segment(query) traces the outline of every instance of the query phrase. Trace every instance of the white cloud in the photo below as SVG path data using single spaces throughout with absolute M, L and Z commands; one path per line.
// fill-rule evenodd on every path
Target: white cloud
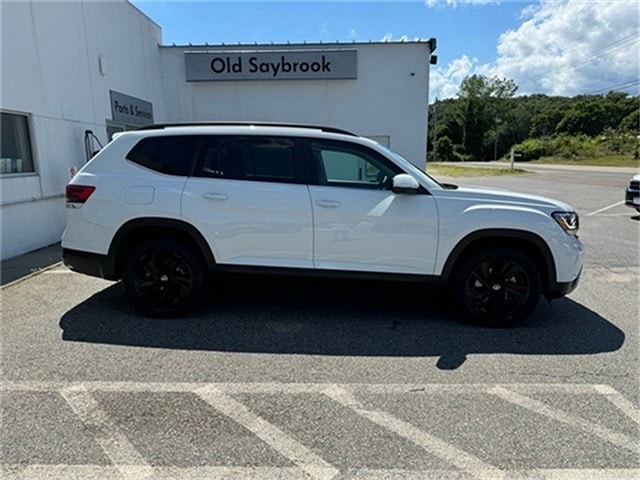
M 477 73 L 512 78 L 519 86 L 519 94 L 538 93 L 569 96 L 585 93 L 601 93 L 615 88 L 637 93 L 639 87 L 639 8 L 636 0 L 596 1 L 572 0 L 541 0 L 534 9 L 530 6 L 523 9 L 521 25 L 517 29 L 504 32 L 498 40 L 496 62 L 480 65 L 470 61 L 464 56 L 451 62 L 446 66 L 433 68 L 432 99 L 436 94 L 442 98 L 449 97 L 460 82 L 460 66 L 465 65 L 467 74 Z
M 465 55 L 454 60 L 443 68 L 436 67 L 431 70 L 430 79 L 430 95 L 432 100 L 438 99 L 451 98 L 456 96 L 459 86 L 463 79 L 475 72 L 477 65 L 477 59 L 471 59 Z

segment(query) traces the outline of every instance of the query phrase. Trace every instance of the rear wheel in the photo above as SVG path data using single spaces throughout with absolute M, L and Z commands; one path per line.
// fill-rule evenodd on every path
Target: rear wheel
M 530 314 L 538 303 L 541 290 L 539 273 L 529 257 L 516 250 L 497 248 L 477 253 L 465 261 L 461 267 L 455 281 L 455 295 L 466 319 L 478 324 L 493 327 L 506 327 L 520 322 Z
M 122 283 L 129 298 L 139 311 L 148 316 L 161 317 L 168 317 L 181 315 L 194 307 L 202 292 L 204 283 L 204 271 L 201 260 L 188 247 L 177 241 L 169 239 L 155 239 L 143 243 L 134 248 L 128 256 L 123 267 Z

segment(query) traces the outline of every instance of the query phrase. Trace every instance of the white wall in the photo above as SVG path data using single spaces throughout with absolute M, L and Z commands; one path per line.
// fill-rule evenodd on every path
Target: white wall
M 67 168 L 73 164 L 79 166 L 84 163 L 83 132 L 92 129 L 104 144 L 106 137 L 106 120 L 111 118 L 109 90 L 115 90 L 153 103 L 155 120 L 164 122 L 158 46 L 161 42 L 161 28 L 124 0 L 106 2 L 86 1 L 62 2 L 2 2 L 0 6 L 1 58 L 0 108 L 4 111 L 28 115 L 36 173 L 0 176 L 0 208 L 2 240 L 0 244 L 0 258 L 6 258 L 59 241 L 64 225 L 64 187 L 67 182 Z M 99 71 L 99 56 L 107 70 Z
M 259 46 L 246 46 L 248 50 L 346 48 L 358 50 L 358 80 L 303 80 L 186 82 L 184 51 L 219 51 L 229 47 L 161 47 L 161 55 L 164 96 L 168 117 L 178 121 L 235 120 L 253 120 L 307 123 L 341 127 L 365 136 L 389 136 L 391 148 L 422 168 L 425 164 L 428 95 L 429 45 L 425 42 L 420 43 L 326 44 Z M 231 47 L 235 51 L 242 47 Z

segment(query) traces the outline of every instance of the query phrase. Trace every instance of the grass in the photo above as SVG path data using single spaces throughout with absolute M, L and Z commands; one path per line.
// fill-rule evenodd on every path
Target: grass
M 516 174 L 528 173 L 523 170 L 517 168 L 513 170 L 509 168 L 482 167 L 468 166 L 460 166 L 446 165 L 435 163 L 428 163 L 426 170 L 430 175 L 452 177 L 467 177 L 490 176 L 518 175 Z
M 634 159 L 629 155 L 601 155 L 597 156 L 588 156 L 567 158 L 563 157 L 544 157 L 538 160 L 530 162 L 520 162 L 519 164 L 524 166 L 528 163 L 534 164 L 553 164 L 574 165 L 597 166 L 628 167 L 640 167 L 640 159 Z

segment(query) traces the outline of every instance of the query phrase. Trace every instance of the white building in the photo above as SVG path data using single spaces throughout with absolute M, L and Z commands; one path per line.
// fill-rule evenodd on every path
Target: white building
M 70 166 L 80 167 L 86 160 L 85 131 L 90 129 L 104 145 L 113 132 L 153 123 L 219 120 L 245 120 L 330 125 L 350 130 L 382 142 L 423 168 L 426 149 L 429 64 L 435 40 L 416 42 L 209 46 L 162 46 L 161 28 L 125 0 L 110 2 L 19 2 L 1 3 L 1 84 L 0 208 L 1 228 L 0 259 L 4 259 L 58 242 L 64 227 L 64 190 Z

